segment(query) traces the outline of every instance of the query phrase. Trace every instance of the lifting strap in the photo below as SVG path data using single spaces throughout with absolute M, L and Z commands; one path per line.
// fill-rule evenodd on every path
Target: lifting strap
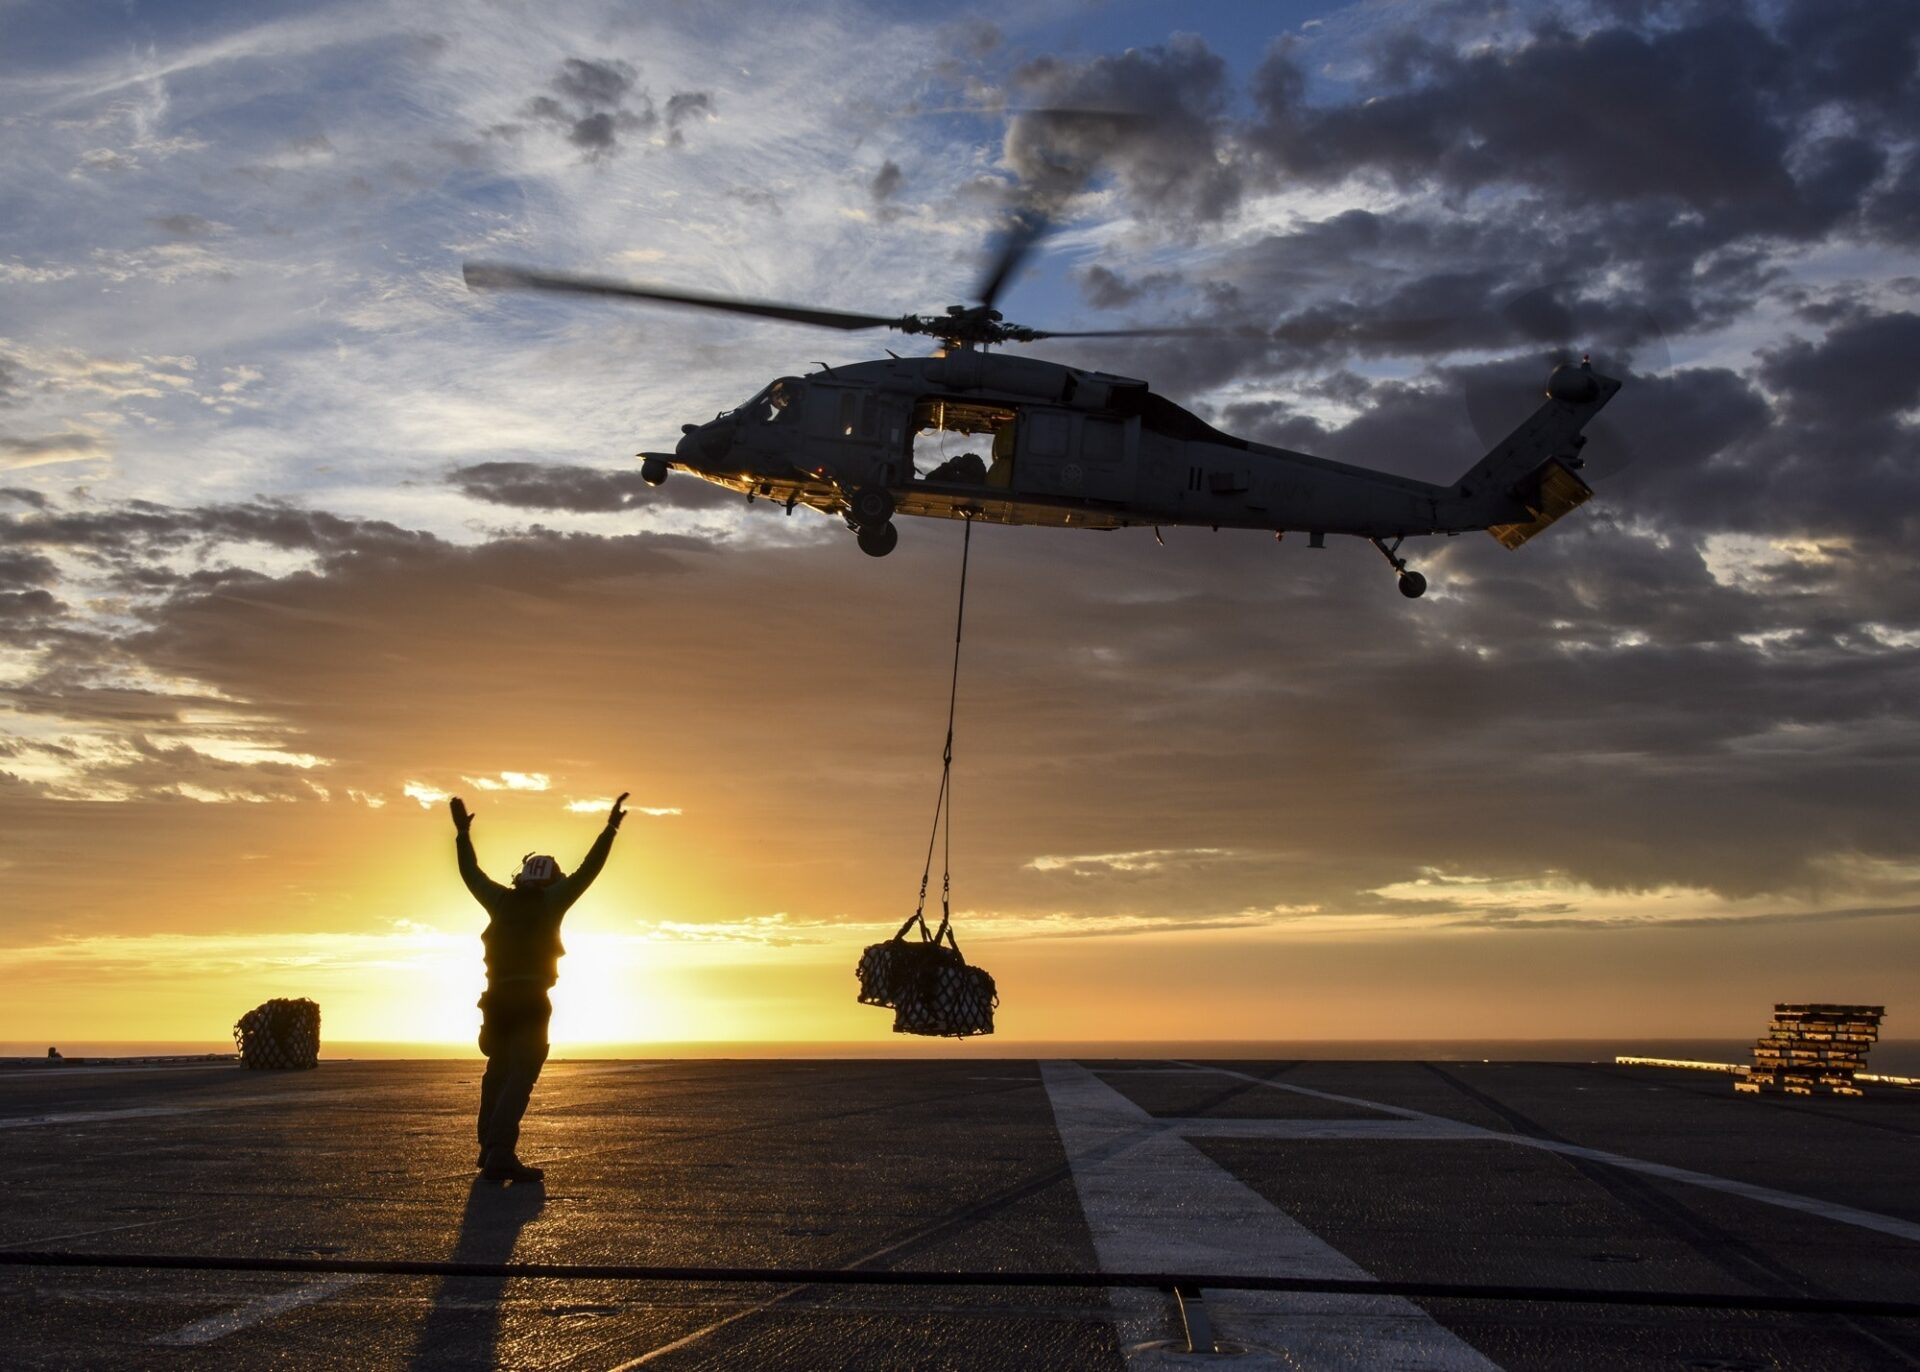
M 915 914 L 901 927 L 900 936 L 917 921 L 924 937 L 928 933 L 924 915 L 934 848 L 944 834 L 943 873 L 941 896 L 942 919 L 938 930 L 932 934 L 932 941 L 938 943 L 944 937 L 957 955 L 959 949 L 951 928 L 950 890 L 951 884 L 951 825 L 952 803 L 951 777 L 955 715 L 970 545 L 972 517 L 971 513 L 964 515 L 963 550 L 956 620 L 954 657 L 950 685 L 949 708 L 941 778 Z

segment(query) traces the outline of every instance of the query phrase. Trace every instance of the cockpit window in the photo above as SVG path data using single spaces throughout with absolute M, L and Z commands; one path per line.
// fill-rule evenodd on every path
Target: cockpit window
M 751 422 L 798 422 L 804 401 L 806 387 L 804 381 L 795 377 L 782 377 L 769 384 L 734 412 Z

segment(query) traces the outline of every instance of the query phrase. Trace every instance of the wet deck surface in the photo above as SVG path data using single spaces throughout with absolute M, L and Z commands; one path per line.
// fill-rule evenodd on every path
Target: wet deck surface
M 1147 1268 L 1911 1300 L 1920 1292 L 1920 1092 L 1849 1101 L 1735 1097 L 1726 1078 L 1678 1071 L 1550 1064 L 1048 1062 L 978 1061 L 553 1063 L 538 1088 L 521 1151 L 549 1168 L 544 1186 L 495 1187 L 473 1180 L 476 1063 L 335 1062 L 299 1075 L 230 1068 L 33 1069 L 0 1075 L 0 1249 L 100 1252 L 766 1266 L 1093 1271 Z M 1093 1287 L 1046 1290 L 641 1286 L 613 1283 L 0 1268 L 0 1366 L 37 1367 L 1096 1368 L 1210 1365 L 1159 1347 L 1181 1333 L 1172 1298 Z M 1853 1369 L 1920 1367 L 1920 1322 L 1637 1309 L 1218 1294 L 1206 1298 L 1219 1337 L 1251 1351 L 1221 1366 L 1502 1368 Z

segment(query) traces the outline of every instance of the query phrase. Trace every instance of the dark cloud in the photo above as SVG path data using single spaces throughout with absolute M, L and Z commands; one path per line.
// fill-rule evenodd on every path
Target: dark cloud
M 1080 273 L 1081 292 L 1088 304 L 1097 309 L 1123 308 L 1134 303 L 1144 296 L 1171 290 L 1182 280 L 1176 273 L 1154 272 L 1130 279 L 1100 264 L 1093 264 Z
M 592 61 L 581 59 L 566 59 L 551 85 L 561 96 L 587 109 L 618 108 L 634 86 L 638 73 L 633 66 L 623 61 Z
M 649 91 L 638 85 L 639 71 L 630 63 L 617 59 L 592 60 L 569 57 L 548 86 L 553 93 L 535 96 L 523 107 L 522 116 L 558 130 L 591 161 L 616 155 L 629 137 L 650 135 L 664 127 L 667 146 L 684 146 L 684 128 L 695 119 L 712 117 L 712 97 L 707 92 L 679 92 L 669 95 L 663 116 Z M 513 137 L 518 131 L 513 125 L 502 125 L 490 131 L 499 136 Z
M 900 190 L 904 184 L 904 175 L 897 163 L 888 158 L 882 165 L 869 183 L 869 193 L 875 202 L 884 203 L 892 199 Z
M 0 590 L 15 591 L 25 588 L 45 587 L 55 583 L 59 570 L 51 560 L 42 555 L 9 548 L 0 548 Z
M 1332 95 L 1311 91 L 1306 70 L 1321 57 L 1314 39 L 1279 40 L 1246 86 L 1252 117 L 1240 116 L 1221 61 L 1196 38 L 1082 62 L 1034 58 L 1019 79 L 1060 110 L 1016 117 L 1009 129 L 1006 158 L 1044 209 L 1091 182 L 1109 184 L 1141 220 L 1210 220 L 1232 213 L 1244 193 L 1351 182 L 1394 185 L 1413 197 L 1391 209 L 1349 211 L 1214 252 L 1192 322 L 1227 323 L 1226 336 L 1182 346 L 1157 373 L 1169 388 L 1199 390 L 1240 379 L 1328 370 L 1368 357 L 1441 358 L 1463 349 L 1497 350 L 1548 341 L 1633 357 L 1644 374 L 1658 336 L 1724 328 L 1768 295 L 1795 291 L 1781 254 L 1834 233 L 1912 239 L 1920 212 L 1920 166 L 1907 133 L 1920 118 L 1920 23 L 1911 8 L 1854 3 L 1770 11 L 1728 4 L 1611 6 L 1583 33 L 1544 18 L 1495 38 L 1481 6 L 1438 11 L 1419 32 L 1384 25 L 1342 72 Z M 1082 278 L 1091 302 L 1130 304 L 1130 284 L 1110 263 Z M 1544 290 L 1557 302 L 1561 325 L 1515 317 L 1515 298 Z M 1120 346 L 1106 357 L 1157 356 L 1153 348 Z
M 491 503 L 533 510 L 588 513 L 616 512 L 658 504 L 686 507 L 711 507 L 740 500 L 738 494 L 687 476 L 672 477 L 660 487 L 647 486 L 637 469 L 617 472 L 556 464 L 496 461 L 462 466 L 449 473 L 449 482 L 467 496 Z
M 1920 370 L 1913 362 L 1920 354 L 1920 314 L 1900 313 L 1860 318 L 1843 322 L 1818 343 L 1798 339 L 1763 354 L 1762 380 L 1782 396 L 1790 416 L 1848 424 L 1884 418 L 1920 403 Z
M 1277 175 L 1323 182 L 1372 173 L 1406 187 L 1428 185 L 1456 195 L 1494 186 L 1527 188 L 1572 206 L 1608 207 L 1651 200 L 1700 217 L 1708 233 L 1721 240 L 1758 231 L 1802 238 L 1823 232 L 1856 209 L 1884 160 L 1877 144 L 1855 134 L 1804 142 L 1799 132 L 1818 104 L 1839 98 L 1869 127 L 1887 115 L 1893 95 L 1882 85 L 1837 93 L 1803 70 L 1801 54 L 1753 17 L 1722 5 L 1674 26 L 1600 28 L 1580 35 L 1545 24 L 1516 49 L 1458 52 L 1446 46 L 1420 45 L 1418 62 L 1387 52 L 1362 84 L 1363 100 L 1326 107 L 1308 103 L 1297 48 L 1276 48 L 1252 80 L 1259 115 L 1245 132 L 1249 145 Z M 1874 21 L 1852 12 L 1833 17 L 1837 30 Z
M 0 357 L 0 406 L 15 406 L 21 403 L 23 398 L 21 390 L 21 373 L 17 364 L 10 363 L 5 357 Z
M 684 146 L 684 128 L 696 119 L 704 120 L 713 118 L 713 98 L 708 92 L 682 92 L 672 94 L 666 103 L 665 118 L 668 145 L 674 147 Z
M 219 226 L 199 215 L 188 213 L 176 213 L 171 215 L 149 217 L 149 222 L 172 236 L 187 239 L 205 238 L 213 236 L 218 230 Z
M 1077 62 L 1051 57 L 1035 58 L 1016 69 L 1011 82 L 1026 108 L 1010 120 L 1005 138 L 1005 159 L 1043 209 L 1051 209 L 1097 174 L 1113 176 L 1144 214 L 1177 219 L 1219 220 L 1236 206 L 1241 192 L 1240 172 L 1226 155 L 1227 64 L 1196 37 L 1178 34 L 1166 44 Z

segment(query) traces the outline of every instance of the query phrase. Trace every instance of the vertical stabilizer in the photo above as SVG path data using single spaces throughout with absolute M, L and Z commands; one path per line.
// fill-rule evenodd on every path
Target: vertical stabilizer
M 1478 508 L 1490 533 L 1509 548 L 1517 547 L 1592 496 L 1593 492 L 1576 473 L 1581 464 L 1577 453 L 1584 442 L 1581 431 L 1620 388 L 1620 381 L 1594 373 L 1586 362 L 1577 367 L 1563 364 L 1550 375 L 1545 402 L 1523 423 L 1487 453 L 1454 487 L 1454 494 Z

